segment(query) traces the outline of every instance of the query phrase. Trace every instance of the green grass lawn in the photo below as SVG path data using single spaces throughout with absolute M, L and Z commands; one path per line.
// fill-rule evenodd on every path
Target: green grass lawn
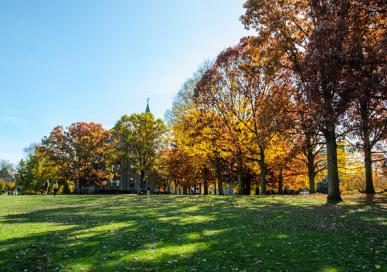
M 55 198 L 51 196 L 0 196 L 0 271 L 229 271 L 387 271 L 387 222 L 386 199 L 380 196 L 371 202 L 351 198 L 338 205 L 325 205 L 325 196 L 259 196 L 243 197 L 101 195 L 82 196 L 75 195 L 60 195 Z

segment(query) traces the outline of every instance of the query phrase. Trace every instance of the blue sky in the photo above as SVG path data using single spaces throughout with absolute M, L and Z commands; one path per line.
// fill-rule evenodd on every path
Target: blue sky
M 152 112 L 158 117 L 163 117 L 180 87 L 204 60 L 214 58 L 221 50 L 236 43 L 246 33 L 238 18 L 243 14 L 243 0 L 44 0 L 2 0 L 0 7 L 0 158 L 17 162 L 23 155 L 23 148 L 47 135 L 54 126 L 59 125 L 67 126 L 73 122 L 82 121 L 102 123 L 109 130 L 121 115 L 144 111 L 147 97 L 151 98 L 150 104 Z

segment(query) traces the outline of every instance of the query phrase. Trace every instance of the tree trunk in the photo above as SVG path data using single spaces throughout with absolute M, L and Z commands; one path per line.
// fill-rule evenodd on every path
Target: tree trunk
M 314 194 L 316 192 L 315 185 L 315 175 L 314 171 L 309 171 L 309 164 L 308 166 L 308 171 L 309 187 L 309 192 L 310 194 Z M 314 170 L 314 165 L 313 168 Z
M 69 185 L 69 182 L 65 181 L 64 184 L 64 186 L 63 193 L 68 194 L 66 193 L 71 193 Z
M 140 171 L 140 190 L 142 190 L 146 189 L 144 185 L 144 181 L 145 173 L 144 171 Z
M 247 174 L 244 179 L 243 182 L 243 195 L 250 195 L 251 193 L 251 186 L 252 176 L 249 174 Z
M 203 187 L 204 195 L 208 195 L 208 184 L 205 180 L 203 183 L 203 184 L 204 189 Z
M 218 157 L 216 157 L 215 161 L 216 173 L 218 184 L 218 190 L 219 195 L 223 195 L 223 182 L 222 167 L 222 163 L 220 158 Z
M 309 187 L 309 192 L 312 194 L 316 192 L 315 189 L 315 176 L 316 178 L 315 166 L 314 149 L 312 144 L 311 141 L 311 135 L 307 133 L 305 135 L 306 139 L 307 157 L 307 167 L 308 171 Z
M 280 167 L 278 179 L 278 192 L 279 194 L 283 194 L 283 174 L 282 167 Z
M 237 173 L 238 191 L 238 195 L 244 194 L 243 193 L 243 169 L 241 153 L 242 152 L 238 151 L 237 158 L 237 164 L 238 162 L 237 169 Z
M 260 193 L 263 195 L 267 194 L 266 193 L 266 173 L 265 156 L 265 151 L 262 145 L 259 146 L 260 152 L 260 159 L 259 163 L 261 175 L 261 188 Z
M 224 195 L 223 188 L 223 176 L 221 176 L 221 177 L 218 181 L 218 189 L 219 195 Z
M 166 188 L 166 192 L 169 193 L 171 193 L 171 182 L 170 180 L 167 184 Z
M 335 131 L 335 127 L 327 130 L 324 133 L 327 149 L 328 171 L 328 193 L 327 202 L 338 202 L 342 201 L 340 194 L 337 159 L 337 148 Z
M 372 171 L 372 157 L 371 153 L 372 147 L 370 141 L 370 136 L 368 107 L 367 100 L 365 100 L 360 102 L 361 116 L 361 127 L 363 139 L 364 162 L 365 168 L 365 193 L 368 194 L 374 194 L 375 192 L 373 184 Z
M 366 176 L 365 185 L 365 193 L 368 194 L 374 194 L 375 192 L 373 183 L 372 170 L 372 165 L 371 148 L 369 144 L 368 142 L 368 144 L 364 146 L 364 154 L 365 174 L 365 178 Z
M 243 186 L 242 182 L 243 184 L 242 173 L 243 171 L 241 166 L 238 166 L 237 173 L 238 189 L 238 193 L 240 196 L 243 192 Z

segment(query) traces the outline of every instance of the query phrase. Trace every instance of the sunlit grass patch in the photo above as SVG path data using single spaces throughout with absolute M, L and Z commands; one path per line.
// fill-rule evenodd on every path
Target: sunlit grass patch
M 321 272 L 339 272 L 343 270 L 335 267 L 326 267 L 322 269 Z

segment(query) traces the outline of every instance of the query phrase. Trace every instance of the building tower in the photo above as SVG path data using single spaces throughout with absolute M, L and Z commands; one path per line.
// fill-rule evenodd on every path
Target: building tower
M 150 99 L 148 97 L 147 99 L 147 103 L 145 113 L 150 113 L 150 109 L 149 104 Z

